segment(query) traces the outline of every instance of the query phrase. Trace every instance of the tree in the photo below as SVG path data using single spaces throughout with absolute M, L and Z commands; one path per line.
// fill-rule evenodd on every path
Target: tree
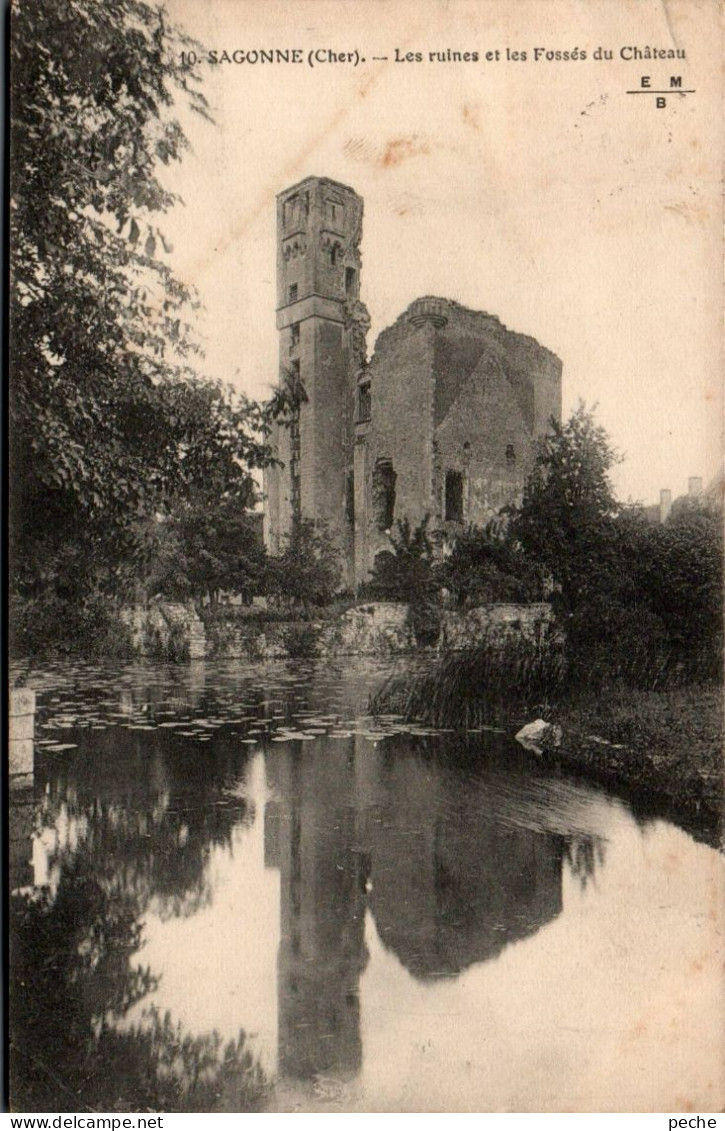
M 525 484 L 522 503 L 513 521 L 512 532 L 528 556 L 543 567 L 556 583 L 555 602 L 563 613 L 570 615 L 584 607 L 590 607 L 598 594 L 615 590 L 620 580 L 612 524 L 619 510 L 609 478 L 609 471 L 620 459 L 603 428 L 595 422 L 593 411 L 581 404 L 564 425 L 552 420 L 550 434 L 543 439 L 533 468 Z
M 192 374 L 187 361 L 195 349 L 182 313 L 193 297 L 160 258 L 166 247 L 156 219 L 176 201 L 157 179 L 158 166 L 179 160 L 187 141 L 170 113 L 174 88 L 185 90 L 201 113 L 206 104 L 174 59 L 174 43 L 161 11 L 132 0 L 109 7 L 98 0 L 53 0 L 16 5 L 12 29 L 11 320 L 13 371 L 11 407 L 16 468 L 49 493 L 64 495 L 86 514 L 133 507 L 156 487 L 145 479 L 149 450 L 155 450 L 160 423 L 165 417 L 165 385 Z
M 636 538 L 631 541 L 626 566 L 636 590 L 640 607 L 645 607 L 663 626 L 674 665 L 690 678 L 720 679 L 722 670 L 723 636 L 722 594 L 723 590 L 722 516 L 703 508 L 687 507 L 675 513 L 662 525 L 640 522 L 636 530 Z
M 685 508 L 662 525 L 649 523 L 641 509 L 620 507 L 615 500 L 607 473 L 619 458 L 592 413 L 581 405 L 566 424 L 553 426 L 524 489 L 524 499 L 511 528 L 526 553 L 548 570 L 556 584 L 552 599 L 566 635 L 572 679 L 587 684 L 614 677 L 638 686 L 659 687 L 668 681 L 695 678 L 717 678 L 722 665 L 722 546 L 720 517 L 700 508 Z
M 267 592 L 277 603 L 299 605 L 304 609 L 329 603 L 340 585 L 341 573 L 338 554 L 328 533 L 323 529 L 317 528 L 312 520 L 302 520 L 295 523 L 283 553 L 277 557 L 267 559 Z
M 197 600 L 208 598 L 212 606 L 218 602 L 221 590 L 249 596 L 263 592 L 266 570 L 266 553 L 260 537 L 260 531 L 249 514 L 240 510 L 234 499 L 224 499 L 210 504 L 203 496 L 183 508 L 172 522 L 182 550 L 189 593 Z
M 428 601 L 436 594 L 437 587 L 433 577 L 433 549 L 428 530 L 429 517 L 425 517 L 414 529 L 408 518 L 398 521 L 396 531 L 391 537 L 393 551 L 381 551 L 376 557 L 371 579 L 367 586 L 372 596 L 389 600 L 419 603 Z
M 203 487 L 210 498 L 235 499 L 243 508 L 254 493 L 248 469 L 269 461 L 266 410 L 216 383 L 198 379 L 194 368 L 200 352 L 190 322 L 197 301 L 191 290 L 175 278 L 165 258 L 171 249 L 158 224 L 179 199 L 162 184 L 166 168 L 180 161 L 188 144 L 174 112 L 179 99 L 208 118 L 193 70 L 182 67 L 179 50 L 190 42 L 167 22 L 162 8 L 137 0 L 30 0 L 18 3 L 13 13 L 11 47 L 12 77 L 10 223 L 11 249 L 10 340 L 13 362 L 10 396 L 11 584 L 28 600 L 47 593 L 76 604 L 93 591 L 117 592 L 134 567 L 139 528 Z
M 437 583 L 449 592 L 457 605 L 471 605 L 495 602 L 528 602 L 542 599 L 542 580 L 540 568 L 526 556 L 507 531 L 503 536 L 497 536 L 484 529 L 471 526 L 456 537 L 451 553 L 434 570 Z
M 433 568 L 433 546 L 428 531 L 429 516 L 426 515 L 414 529 L 407 517 L 397 523 L 396 533 L 391 536 L 394 551 L 383 551 L 376 556 L 371 580 L 366 588 L 373 597 L 408 603 L 408 622 L 419 645 L 426 646 L 434 644 L 439 637 L 441 621 L 438 599 L 439 587 Z

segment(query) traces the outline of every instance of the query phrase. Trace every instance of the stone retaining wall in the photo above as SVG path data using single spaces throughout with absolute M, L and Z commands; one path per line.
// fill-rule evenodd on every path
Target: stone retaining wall
M 133 648 L 139 655 L 173 659 L 203 659 L 207 652 L 205 626 L 192 605 L 167 602 L 152 602 L 147 605 L 137 605 L 121 610 L 121 618 L 130 630 Z
M 370 602 L 349 609 L 334 621 L 277 622 L 241 619 L 232 615 L 203 622 L 191 606 L 154 601 L 148 606 L 137 606 L 124 610 L 123 619 L 130 629 L 134 648 L 141 655 L 172 659 L 238 659 L 261 661 L 318 656 L 390 656 L 422 651 L 459 650 L 473 645 L 486 636 L 504 637 L 518 635 L 541 639 L 551 630 L 551 610 L 547 604 L 517 605 L 489 605 L 465 611 L 446 609 L 440 611 L 440 631 L 437 642 L 423 648 L 417 641 L 406 603 Z
M 484 636 L 494 635 L 498 637 L 523 636 L 530 639 L 542 639 L 551 632 L 553 619 L 550 605 L 545 602 L 525 605 L 503 604 L 482 606 L 464 611 L 454 610 L 445 610 L 442 615 L 441 635 L 438 644 L 439 649 L 461 650 L 476 644 Z
M 440 635 L 437 644 L 423 648 L 418 644 L 410 621 L 408 605 L 401 603 L 371 602 L 351 608 L 334 621 L 287 622 L 248 622 L 236 619 L 218 620 L 207 624 L 206 654 L 208 658 L 243 658 L 249 660 L 267 660 L 313 656 L 386 656 L 445 649 L 459 650 L 474 644 L 484 636 L 493 634 L 499 637 L 522 635 L 532 638 L 543 638 L 551 629 L 551 610 L 547 604 L 525 605 L 493 605 L 465 611 L 442 610 Z

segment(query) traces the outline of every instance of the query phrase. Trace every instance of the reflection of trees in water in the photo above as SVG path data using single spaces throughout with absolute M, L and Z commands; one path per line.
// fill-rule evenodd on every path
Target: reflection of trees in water
M 583 835 L 571 837 L 566 840 L 564 858 L 572 876 L 578 880 L 583 891 L 595 879 L 598 871 L 604 864 L 606 859 L 606 843 L 603 838 Z
M 116 893 L 121 899 L 127 894 L 135 898 L 143 909 L 151 906 L 162 920 L 192 915 L 209 903 L 211 896 L 207 867 L 213 848 L 231 845 L 232 830 L 240 824 L 249 824 L 253 816 L 242 799 L 232 805 L 205 807 L 195 810 L 164 810 L 151 813 L 130 811 L 118 806 L 101 804 L 81 810 L 83 847 L 95 859 L 95 874 L 109 894 Z M 49 864 L 63 870 L 71 862 L 77 849 L 67 844 L 56 847 L 49 856 Z
M 133 897 L 142 909 L 152 905 L 162 919 L 192 915 L 210 900 L 207 864 L 214 848 L 230 846 L 234 827 L 253 821 L 253 809 L 246 797 L 228 794 L 227 783 L 244 776 L 247 758 L 219 743 L 214 751 L 207 748 L 200 759 L 198 750 L 183 748 L 162 732 L 148 732 L 140 742 L 117 730 L 61 767 L 50 767 L 46 780 L 40 766 L 41 820 L 47 829 L 72 824 L 74 836 L 59 838 L 48 859 L 49 867 L 62 870 L 70 865 L 80 845 L 94 861 L 94 873 L 108 893 Z
M 158 983 L 149 969 L 131 962 L 142 941 L 141 910 L 134 894 L 109 893 L 95 877 L 96 860 L 82 847 L 64 869 L 53 898 L 46 889 L 31 895 L 12 895 L 10 910 L 10 1068 L 14 1111 L 120 1110 L 125 1111 L 211 1111 L 221 1102 L 227 1110 L 257 1110 L 264 1099 L 265 1081 L 246 1046 L 244 1034 L 226 1045 L 216 1032 L 193 1037 L 152 1009 L 146 1012 L 140 1025 L 120 1030 L 118 1024 Z

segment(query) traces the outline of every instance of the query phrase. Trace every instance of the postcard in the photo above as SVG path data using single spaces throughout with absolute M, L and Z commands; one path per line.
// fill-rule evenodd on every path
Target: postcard
M 355 1113 L 720 1112 L 725 1104 L 722 807 L 722 138 L 721 6 L 712 0 L 172 0 L 162 8 L 132 0 L 17 0 L 11 17 L 10 332 L 10 1111 L 97 1114 L 199 1112 Z

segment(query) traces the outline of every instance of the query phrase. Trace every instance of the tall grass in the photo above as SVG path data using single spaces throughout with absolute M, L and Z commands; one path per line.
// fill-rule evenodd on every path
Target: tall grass
M 397 713 L 435 726 L 468 729 L 491 723 L 511 724 L 566 707 L 585 707 L 635 692 L 669 691 L 693 682 L 693 673 L 677 654 L 660 640 L 652 640 L 644 629 L 638 633 L 630 624 L 628 633 L 605 640 L 577 643 L 552 634 L 542 640 L 518 636 L 485 635 L 473 648 L 444 655 L 435 665 L 421 672 L 391 678 L 371 699 L 370 708 L 373 713 Z
M 541 714 L 563 695 L 567 671 L 563 649 L 559 644 L 520 637 L 501 637 L 486 635 L 475 647 L 465 651 L 447 654 L 433 668 L 409 677 L 391 677 L 370 700 L 370 712 L 380 714 L 393 712 L 437 726 L 469 729 L 496 722 L 512 722 L 536 709 Z

